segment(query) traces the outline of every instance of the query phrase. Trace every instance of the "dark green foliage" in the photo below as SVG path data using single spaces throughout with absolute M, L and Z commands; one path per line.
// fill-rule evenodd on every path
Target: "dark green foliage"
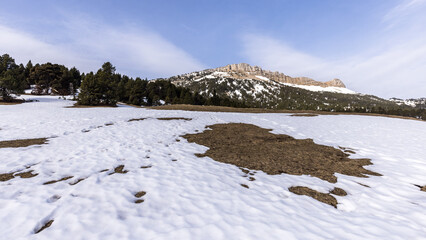
M 25 79 L 25 68 L 22 64 L 17 66 L 14 59 L 7 54 L 3 54 L 5 55 L 0 56 L 0 94 L 1 100 L 6 101 L 13 101 L 11 94 L 18 94 L 22 93 L 26 86 Z
M 426 119 L 426 111 L 421 103 L 415 108 L 405 105 L 397 105 L 396 103 L 370 95 L 352 94 L 346 94 L 327 92 L 316 92 L 294 87 L 271 83 L 265 83 L 264 81 L 243 79 L 238 80 L 231 78 L 222 78 L 218 77 L 205 79 L 201 81 L 191 81 L 201 76 L 190 75 L 183 85 L 194 92 L 201 92 L 203 96 L 209 98 L 206 104 L 228 106 L 233 104 L 227 103 L 225 99 L 231 99 L 235 102 L 242 102 L 245 106 L 255 108 L 285 109 L 294 110 L 307 110 L 320 111 L 343 112 L 373 113 L 394 115 L 407 116 L 422 119 Z M 169 81 L 182 81 L 182 76 L 170 77 Z M 258 87 L 257 91 L 255 85 Z
M 113 67 L 111 63 L 107 62 L 103 64 L 102 68 L 98 70 L 96 74 L 91 73 L 87 74 L 81 84 L 81 88 L 80 92 L 78 96 L 78 104 L 85 105 L 102 105 L 115 106 L 117 102 L 117 80 L 121 78 L 121 76 L 115 73 L 115 67 Z
M 206 98 L 195 92 L 191 92 L 188 88 L 178 87 L 170 82 L 162 79 L 154 81 L 143 80 L 139 78 L 134 79 L 114 73 L 115 69 L 109 62 L 104 64 L 100 70 L 95 74 L 91 73 L 87 74 L 81 84 L 81 91 L 78 97 L 78 104 L 85 105 L 115 105 L 117 101 L 140 106 L 154 106 L 164 104 L 182 104 L 205 105 L 211 105 L 234 106 L 243 107 L 246 106 L 238 101 L 232 100 L 226 97 L 220 97 L 216 95 L 210 98 Z
M 75 67 L 70 70 L 64 66 L 59 64 L 45 63 L 47 64 L 36 65 L 29 70 L 29 74 L 27 80 L 30 85 L 35 85 L 35 91 L 32 92 L 35 94 L 51 94 L 66 95 L 75 94 L 76 89 L 79 87 L 81 80 L 81 76 L 79 72 Z M 27 65 L 27 70 L 32 64 L 30 61 Z

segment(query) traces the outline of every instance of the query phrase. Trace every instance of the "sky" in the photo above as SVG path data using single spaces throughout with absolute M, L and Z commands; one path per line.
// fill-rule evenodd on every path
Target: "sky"
M 362 93 L 388 98 L 392 97 L 411 98 L 426 97 L 426 0 L 361 0 L 353 1 L 331 0 L 267 0 L 263 1 L 225 0 L 194 0 L 168 1 L 162 0 L 132 1 L 104 0 L 80 1 L 76 0 L 64 1 L 43 0 L 33 1 L 16 0 L 12 1 L 0 0 L 0 54 L 8 53 L 19 63 L 27 63 L 29 59 L 34 63 L 51 62 L 77 68 L 84 72 L 96 71 L 104 62 L 109 61 L 117 68 L 117 72 L 130 76 L 150 79 L 164 77 L 244 62 L 294 77 L 305 76 L 320 81 L 326 81 L 336 78 L 341 79 L 349 89 Z

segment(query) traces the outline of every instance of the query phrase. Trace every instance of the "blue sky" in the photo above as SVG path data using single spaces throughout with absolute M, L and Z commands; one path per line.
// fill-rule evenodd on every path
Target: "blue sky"
M 25 63 L 30 59 L 34 62 L 53 62 L 76 67 L 85 72 L 97 70 L 104 61 L 111 61 L 120 73 L 135 77 L 152 78 L 163 77 L 236 63 L 244 62 L 293 76 L 306 76 L 322 82 L 340 77 L 350 89 L 364 93 L 369 93 L 384 97 L 426 97 L 426 0 L 366 0 L 348 1 L 334 0 L 228 1 L 111 1 L 0 1 L 0 53 L 8 53 L 18 61 Z

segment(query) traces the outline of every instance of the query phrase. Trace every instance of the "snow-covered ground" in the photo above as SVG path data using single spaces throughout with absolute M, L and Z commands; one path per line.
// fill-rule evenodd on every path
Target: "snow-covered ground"
M 309 117 L 292 117 L 287 114 L 258 114 L 164 111 L 121 106 L 117 108 L 63 108 L 74 103 L 53 97 L 32 97 L 41 101 L 16 105 L 0 105 L 0 141 L 18 139 L 50 137 L 48 144 L 23 148 L 0 148 L 0 174 L 29 169 L 39 174 L 33 178 L 24 179 L 18 177 L 0 184 L 0 239 L 6 239 L 384 239 L 426 239 L 426 194 L 413 184 L 426 185 L 426 122 L 380 117 L 342 115 Z M 187 141 L 178 136 L 203 131 L 208 124 L 242 122 L 273 129 L 273 133 L 287 134 L 299 138 L 313 138 L 315 143 L 355 148 L 354 158 L 372 158 L 373 165 L 365 167 L 384 176 L 378 177 L 360 178 L 337 174 L 338 182 L 334 184 L 310 176 L 270 175 L 257 171 L 254 176 L 257 180 L 249 181 L 238 167 L 218 162 L 206 157 L 198 158 L 193 154 L 205 152 L 207 148 Z M 287 190 L 291 186 L 307 186 L 326 193 L 334 187 L 340 187 L 348 191 L 348 196 L 336 197 L 339 203 L 337 209 L 306 196 L 295 195 Z M 145 191 L 144 202 L 135 205 L 135 192 Z M 193 120 L 158 121 L 157 117 L 185 117 Z M 125 174 L 108 175 L 118 165 L 124 165 Z M 50 220 L 54 220 L 52 225 L 39 233 L 33 232 Z M 67 176 L 74 178 L 48 185 L 42 183 L 60 179 Z M 142 121 L 127 122 L 132 118 L 149 118 Z M 249 189 L 243 188 L 240 184 L 249 185 Z M 78 184 L 69 185 L 83 178 Z

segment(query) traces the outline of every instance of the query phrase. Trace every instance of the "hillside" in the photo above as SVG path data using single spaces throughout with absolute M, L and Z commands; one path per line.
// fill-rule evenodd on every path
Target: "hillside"
M 281 109 L 306 110 L 332 111 L 367 112 L 383 113 L 391 111 L 414 111 L 411 106 L 398 104 L 393 101 L 380 98 L 376 96 L 357 93 L 346 88 L 343 82 L 337 79 L 334 79 L 328 82 L 320 82 L 304 77 L 290 77 L 282 73 L 264 70 L 259 67 L 246 64 L 232 64 L 223 67 L 174 76 L 167 79 L 176 85 L 189 88 L 192 91 L 200 94 L 205 97 L 210 97 L 215 95 L 240 101 L 250 107 Z

